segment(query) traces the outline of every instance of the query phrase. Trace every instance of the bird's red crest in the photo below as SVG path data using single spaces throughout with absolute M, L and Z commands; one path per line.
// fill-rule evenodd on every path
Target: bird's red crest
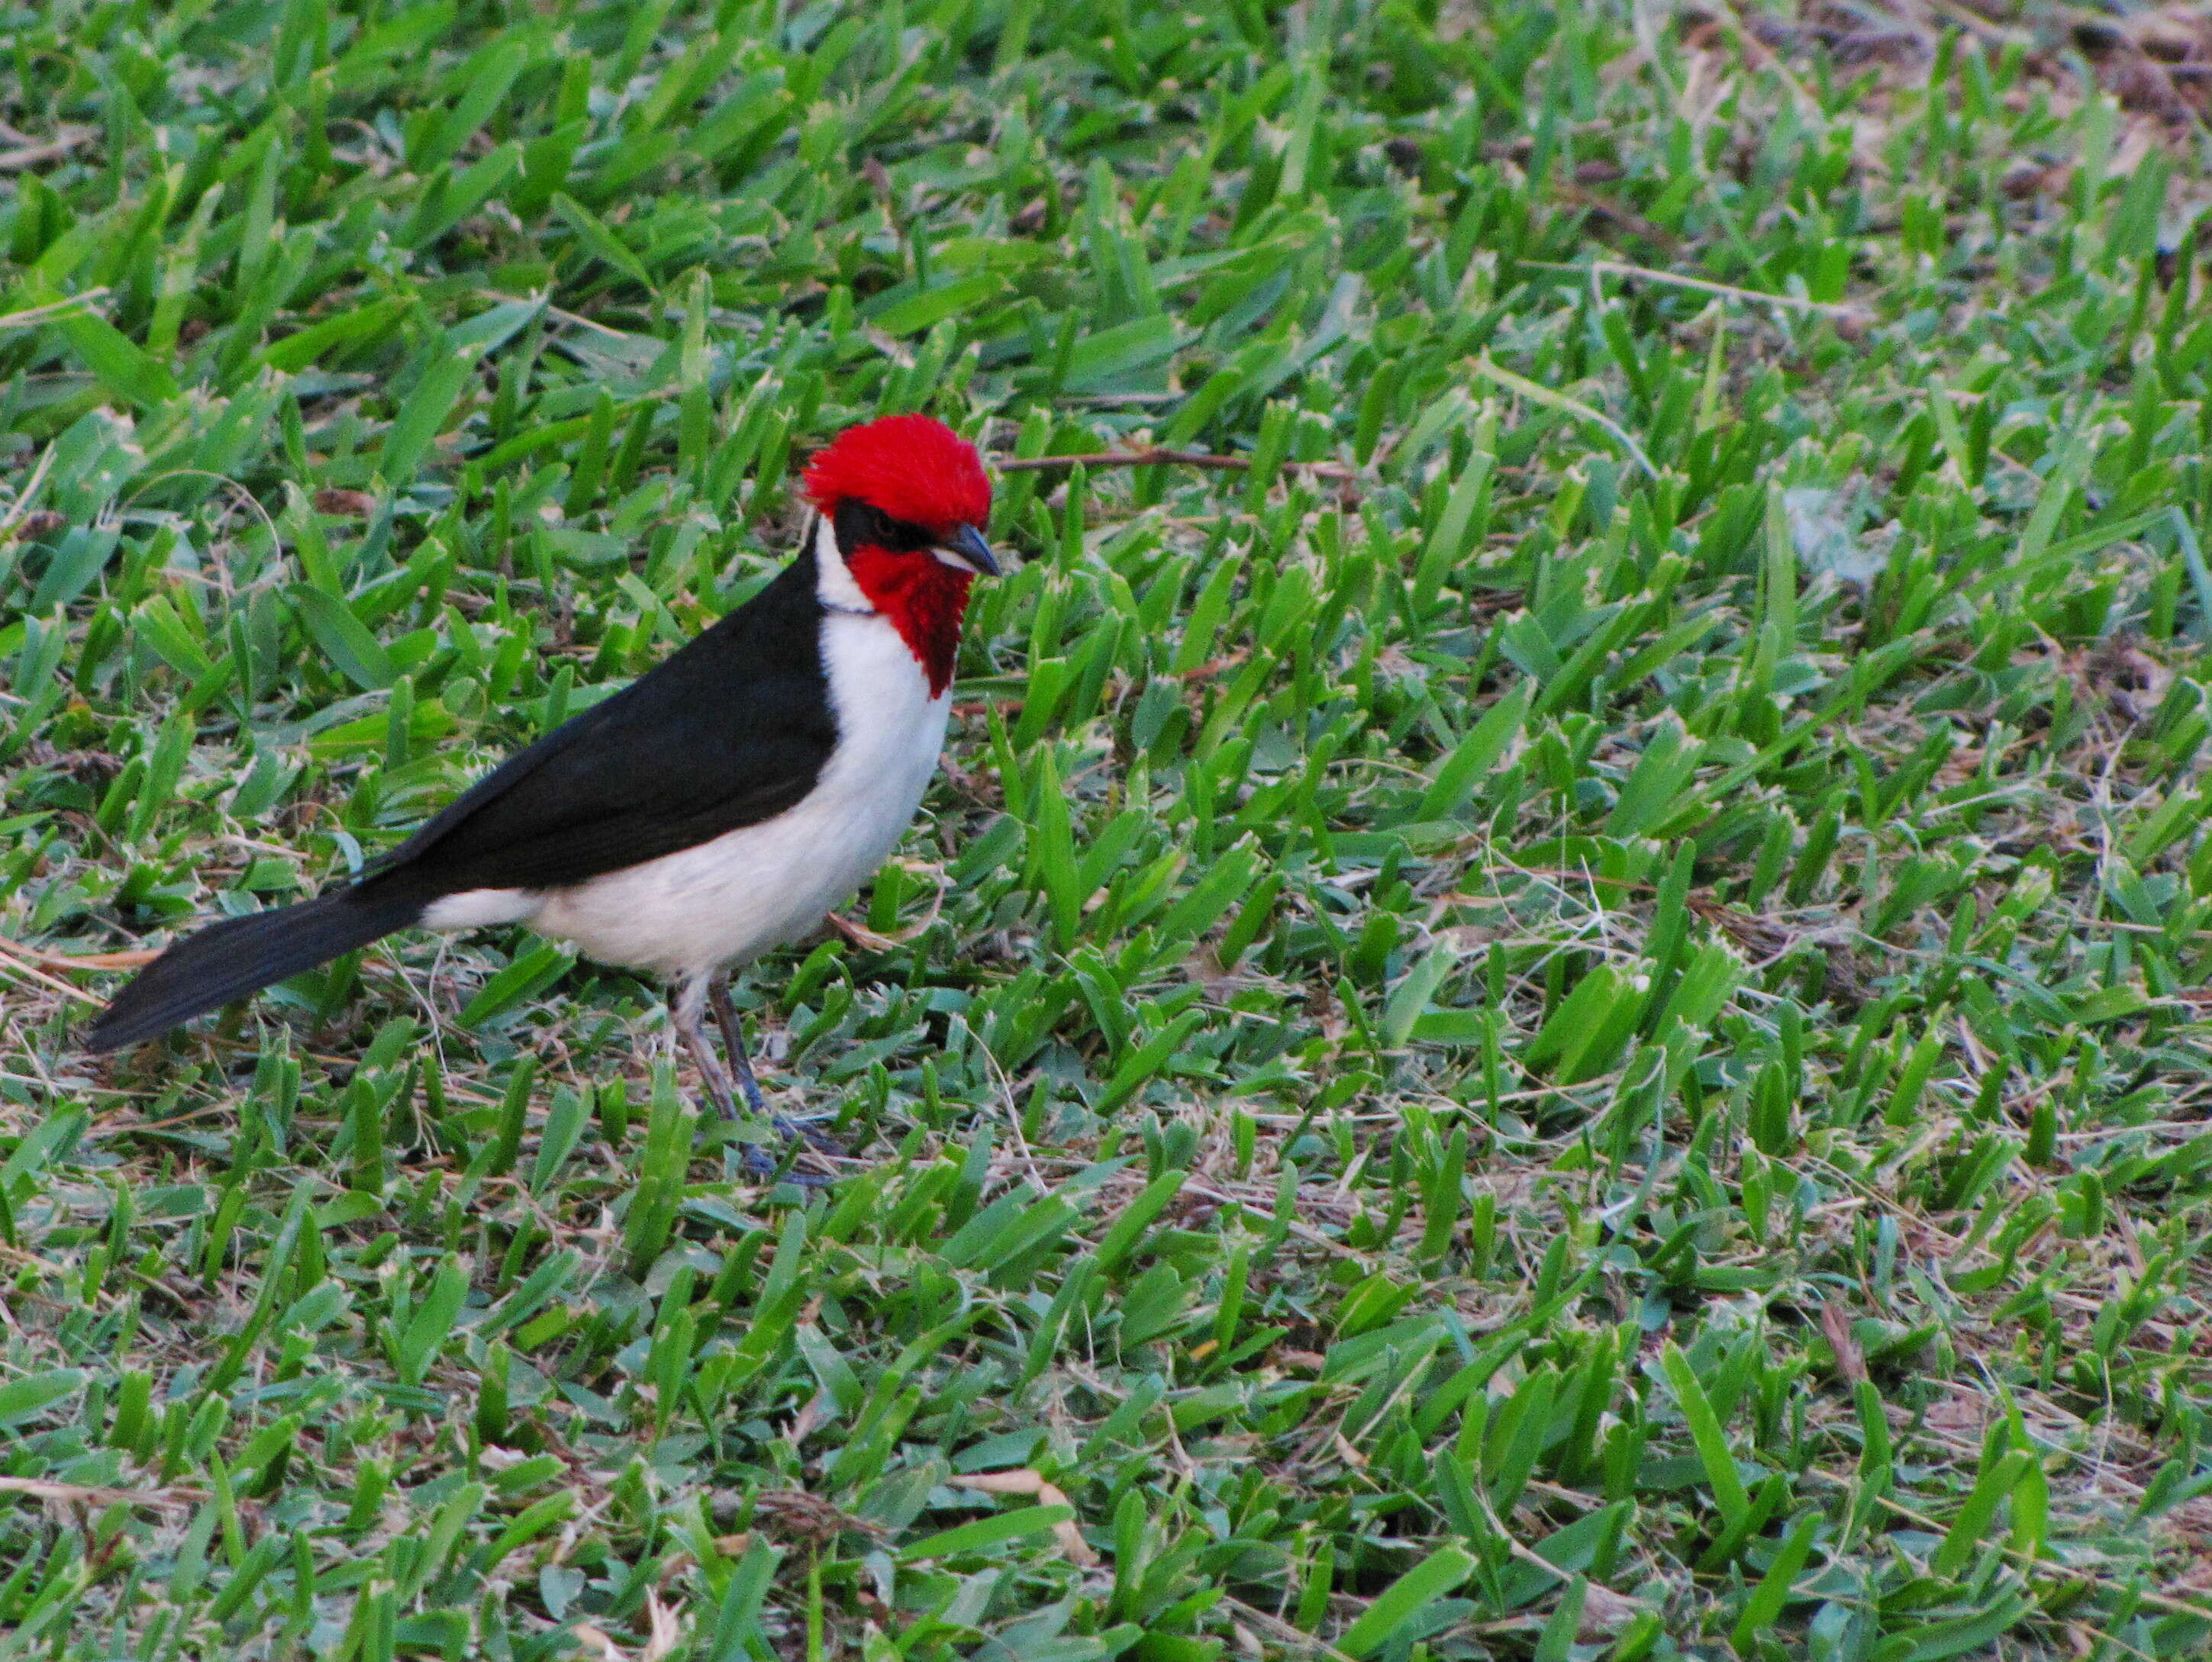
M 981 527 L 988 523 L 991 489 L 976 450 L 941 422 L 921 414 L 886 416 L 848 430 L 814 458 L 803 479 L 806 496 L 823 513 L 834 513 L 837 501 L 855 497 L 899 519 L 939 531 L 963 524 Z

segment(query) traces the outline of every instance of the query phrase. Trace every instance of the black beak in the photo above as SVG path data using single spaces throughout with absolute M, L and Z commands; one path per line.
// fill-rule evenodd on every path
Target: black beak
M 938 546 L 981 574 L 994 577 L 1000 575 L 1000 568 L 988 543 L 979 531 L 972 525 L 958 525 Z

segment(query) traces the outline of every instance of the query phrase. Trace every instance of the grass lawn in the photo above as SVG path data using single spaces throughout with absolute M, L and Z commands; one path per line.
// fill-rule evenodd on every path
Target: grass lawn
M 2212 195 L 2212 34 L 2192 9 L 1629 3 L 675 0 L 12 0 L 0 24 L 0 1657 L 1085 1662 L 1086 1659 L 2178 1658 L 2212 1653 L 2211 1026 L 2211 270 L 2194 227 Z M 633 676 L 761 585 L 791 550 L 797 463 L 848 422 L 913 408 L 951 420 L 1002 465 L 992 539 L 1018 562 L 971 615 L 946 767 L 906 844 L 834 936 L 761 966 L 741 997 L 781 1105 L 826 1114 L 854 1156 L 828 1192 L 760 1185 L 676 1064 L 656 990 L 521 934 L 403 937 L 97 1065 L 72 1047 L 125 953 L 345 878 L 501 756 Z M 1154 445 L 1214 461 L 1120 465 Z

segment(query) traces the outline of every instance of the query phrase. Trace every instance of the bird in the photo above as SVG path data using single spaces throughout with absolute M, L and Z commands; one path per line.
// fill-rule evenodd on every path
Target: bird
M 769 1114 L 747 1056 L 728 978 L 764 954 L 809 934 L 894 851 L 939 764 L 964 611 L 974 579 L 1000 572 L 986 537 L 992 489 L 976 449 L 934 417 L 889 415 L 846 429 L 810 461 L 801 484 L 811 510 L 798 555 L 757 593 L 641 677 L 507 759 L 353 881 L 304 902 L 219 921 L 173 943 L 114 997 L 82 1040 L 95 1054 L 130 1046 L 395 931 L 524 925 L 595 960 L 658 976 L 666 983 L 672 1023 L 720 1113 L 738 1119 L 731 1079 L 706 1036 L 708 1013 L 719 1026 L 748 1110 L 791 1136 L 793 1127 Z

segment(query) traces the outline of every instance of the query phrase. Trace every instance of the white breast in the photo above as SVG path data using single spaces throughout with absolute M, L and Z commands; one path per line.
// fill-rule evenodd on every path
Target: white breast
M 429 927 L 467 927 L 490 922 L 524 921 L 541 933 L 573 941 L 592 958 L 681 978 L 738 965 L 807 934 L 873 873 L 898 844 L 935 769 L 946 724 L 950 696 L 931 697 L 923 670 L 891 623 L 866 608 L 823 525 L 817 551 L 823 566 L 824 667 L 840 739 L 811 793 L 787 813 L 691 848 L 537 896 L 511 891 L 474 891 L 438 901 L 423 919 Z

